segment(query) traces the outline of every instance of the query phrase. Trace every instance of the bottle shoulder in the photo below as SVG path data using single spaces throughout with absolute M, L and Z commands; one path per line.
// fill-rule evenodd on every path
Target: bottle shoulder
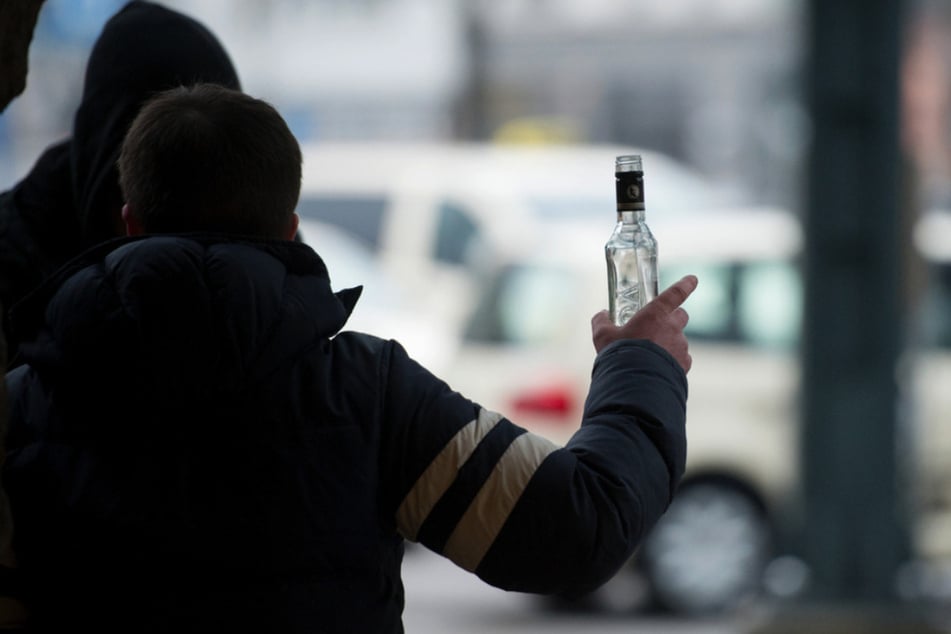
M 612 232 L 612 236 L 653 235 L 649 226 L 644 220 L 634 222 L 618 221 L 615 226 Z

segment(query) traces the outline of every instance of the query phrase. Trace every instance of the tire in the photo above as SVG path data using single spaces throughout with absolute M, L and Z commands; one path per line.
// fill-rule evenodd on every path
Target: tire
M 727 612 L 760 592 L 763 573 L 771 558 L 772 540 L 770 525 L 762 504 L 742 486 L 732 480 L 722 479 L 696 480 L 681 487 L 668 510 L 645 540 L 637 560 L 649 583 L 653 602 L 662 610 L 685 615 L 705 615 Z

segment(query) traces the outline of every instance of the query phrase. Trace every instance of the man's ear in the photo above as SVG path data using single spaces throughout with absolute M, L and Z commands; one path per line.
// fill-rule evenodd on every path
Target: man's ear
M 293 213 L 290 220 L 289 230 L 287 236 L 287 240 L 294 241 L 298 230 L 299 224 L 299 217 L 297 213 Z
M 143 235 L 145 232 L 136 216 L 133 212 L 128 203 L 127 203 L 122 206 L 121 214 L 122 220 L 125 227 L 126 236 L 136 236 Z

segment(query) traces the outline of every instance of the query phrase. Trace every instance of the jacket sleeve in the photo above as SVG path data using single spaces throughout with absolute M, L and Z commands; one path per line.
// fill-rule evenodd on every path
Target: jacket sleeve
M 524 592 L 569 594 L 590 591 L 611 577 L 625 562 L 666 509 L 684 470 L 686 453 L 685 426 L 687 387 L 684 372 L 664 350 L 646 341 L 622 341 L 605 348 L 596 359 L 581 428 L 563 448 L 464 398 L 397 350 L 391 360 L 385 400 L 389 425 L 389 472 L 395 474 L 392 484 L 397 529 L 407 540 L 418 541 L 495 586 Z

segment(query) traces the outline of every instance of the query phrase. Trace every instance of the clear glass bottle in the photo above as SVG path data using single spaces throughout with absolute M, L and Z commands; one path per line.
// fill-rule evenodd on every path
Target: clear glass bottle
M 645 204 L 641 155 L 626 155 L 616 157 L 615 172 L 617 208 L 617 223 L 611 236 L 605 246 L 607 265 L 610 315 L 615 324 L 622 325 L 628 321 L 634 313 L 655 297 L 658 292 L 657 257 L 657 243 L 645 220 Z

